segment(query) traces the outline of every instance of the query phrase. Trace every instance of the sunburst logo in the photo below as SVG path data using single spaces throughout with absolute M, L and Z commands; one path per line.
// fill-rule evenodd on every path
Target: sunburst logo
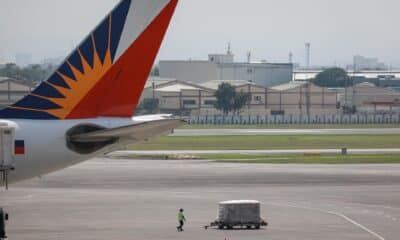
M 84 54 L 82 51 L 82 46 L 78 47 L 75 53 L 79 59 L 73 62 L 69 59 L 61 66 L 66 66 L 71 73 L 68 73 L 61 67 L 54 73 L 58 79 L 62 79 L 63 84 L 57 83 L 49 79 L 43 83 L 52 87 L 54 91 L 59 92 L 55 95 L 62 95 L 62 97 L 55 97 L 40 91 L 35 91 L 29 95 L 39 100 L 18 105 L 11 106 L 10 109 L 24 110 L 47 113 L 57 118 L 62 119 L 68 118 L 68 116 L 74 109 L 96 85 L 110 69 L 113 64 L 113 55 L 115 55 L 115 40 L 113 47 L 112 36 L 112 15 L 109 15 L 108 17 L 99 28 L 103 27 L 104 34 L 99 33 L 96 36 L 96 30 L 92 33 L 87 41 L 92 47 L 86 48 Z M 47 105 L 53 105 L 47 108 L 38 107 L 40 99 L 47 102 Z M 118 32 L 120 36 L 122 28 Z M 103 52 L 100 55 L 99 51 Z M 100 44 L 99 47 L 95 45 Z M 106 41 L 106 47 L 104 44 Z
M 112 66 L 112 60 L 110 46 L 110 40 L 109 38 L 107 51 L 103 63 L 101 60 L 97 50 L 96 49 L 96 45 L 93 34 L 91 35 L 92 40 L 94 52 L 93 61 L 93 68 L 83 56 L 80 50 L 78 50 L 81 60 L 83 69 L 83 73 L 80 71 L 68 61 L 67 62 L 73 73 L 76 79 L 72 79 L 66 75 L 59 72 L 57 73 L 65 82 L 69 87 L 69 89 L 58 86 L 54 84 L 47 83 L 59 91 L 66 98 L 47 98 L 62 108 L 59 109 L 49 110 L 47 112 L 51 114 L 60 118 L 65 118 L 73 109 L 99 81 Z
M 53 119 L 68 119 L 75 113 L 74 117 L 88 117 L 92 116 L 91 109 L 83 109 L 79 112 L 75 112 L 88 95 L 112 68 L 127 17 L 131 4 L 131 0 L 123 0 L 100 24 L 67 59 L 47 80 L 42 83 L 31 93 L 11 106 L 1 111 L 0 115 L 7 118 Z
M 53 120 L 58 119 L 76 119 L 93 118 L 101 116 L 116 117 L 131 117 L 137 105 L 142 91 L 178 1 L 172 0 L 155 2 L 151 1 L 135 1 L 139 6 L 143 6 L 144 12 L 131 11 L 134 0 L 121 0 L 117 6 L 59 67 L 49 78 L 38 86 L 33 92 L 9 107 L 0 111 L 0 116 L 4 118 Z M 130 24 L 126 25 L 128 19 Z

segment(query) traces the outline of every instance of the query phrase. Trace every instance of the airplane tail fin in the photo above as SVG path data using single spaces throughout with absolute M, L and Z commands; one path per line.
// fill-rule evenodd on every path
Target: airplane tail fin
M 122 0 L 81 44 L 75 49 L 49 78 L 43 82 L 29 95 L 12 105 L 0 111 L 0 118 L 39 119 L 79 119 L 99 117 L 132 117 L 153 64 L 177 4 L 179 0 Z

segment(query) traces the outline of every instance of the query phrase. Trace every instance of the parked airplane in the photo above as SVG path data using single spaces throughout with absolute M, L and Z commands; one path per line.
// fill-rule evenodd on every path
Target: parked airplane
M 33 92 L 14 104 L 0 111 L 0 139 L 1 145 L 0 158 L 0 170 L 5 175 L 0 181 L 0 185 L 4 185 L 6 181 L 15 182 L 39 176 L 53 172 L 120 148 L 127 144 L 139 142 L 149 138 L 167 133 L 184 122 L 180 120 L 171 118 L 167 115 L 132 117 L 157 54 L 177 4 L 179 0 L 122 0 L 68 57 L 52 75 L 38 86 Z

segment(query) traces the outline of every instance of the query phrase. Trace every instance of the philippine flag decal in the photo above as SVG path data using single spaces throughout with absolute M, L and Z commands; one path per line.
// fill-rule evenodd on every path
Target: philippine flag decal
M 21 155 L 25 154 L 25 145 L 24 140 L 15 140 L 15 152 L 13 152 L 17 155 Z

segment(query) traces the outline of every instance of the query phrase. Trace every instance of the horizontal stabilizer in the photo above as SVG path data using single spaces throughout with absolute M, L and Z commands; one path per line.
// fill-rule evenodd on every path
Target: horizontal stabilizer
M 100 130 L 88 133 L 73 135 L 69 137 L 71 141 L 84 143 L 91 142 L 107 141 L 108 140 L 117 138 L 122 140 L 126 140 L 136 142 L 142 141 L 169 133 L 174 129 L 186 123 L 185 121 L 180 119 L 166 119 L 164 120 L 160 120 L 145 122 L 133 125 L 125 126 L 116 128 Z

